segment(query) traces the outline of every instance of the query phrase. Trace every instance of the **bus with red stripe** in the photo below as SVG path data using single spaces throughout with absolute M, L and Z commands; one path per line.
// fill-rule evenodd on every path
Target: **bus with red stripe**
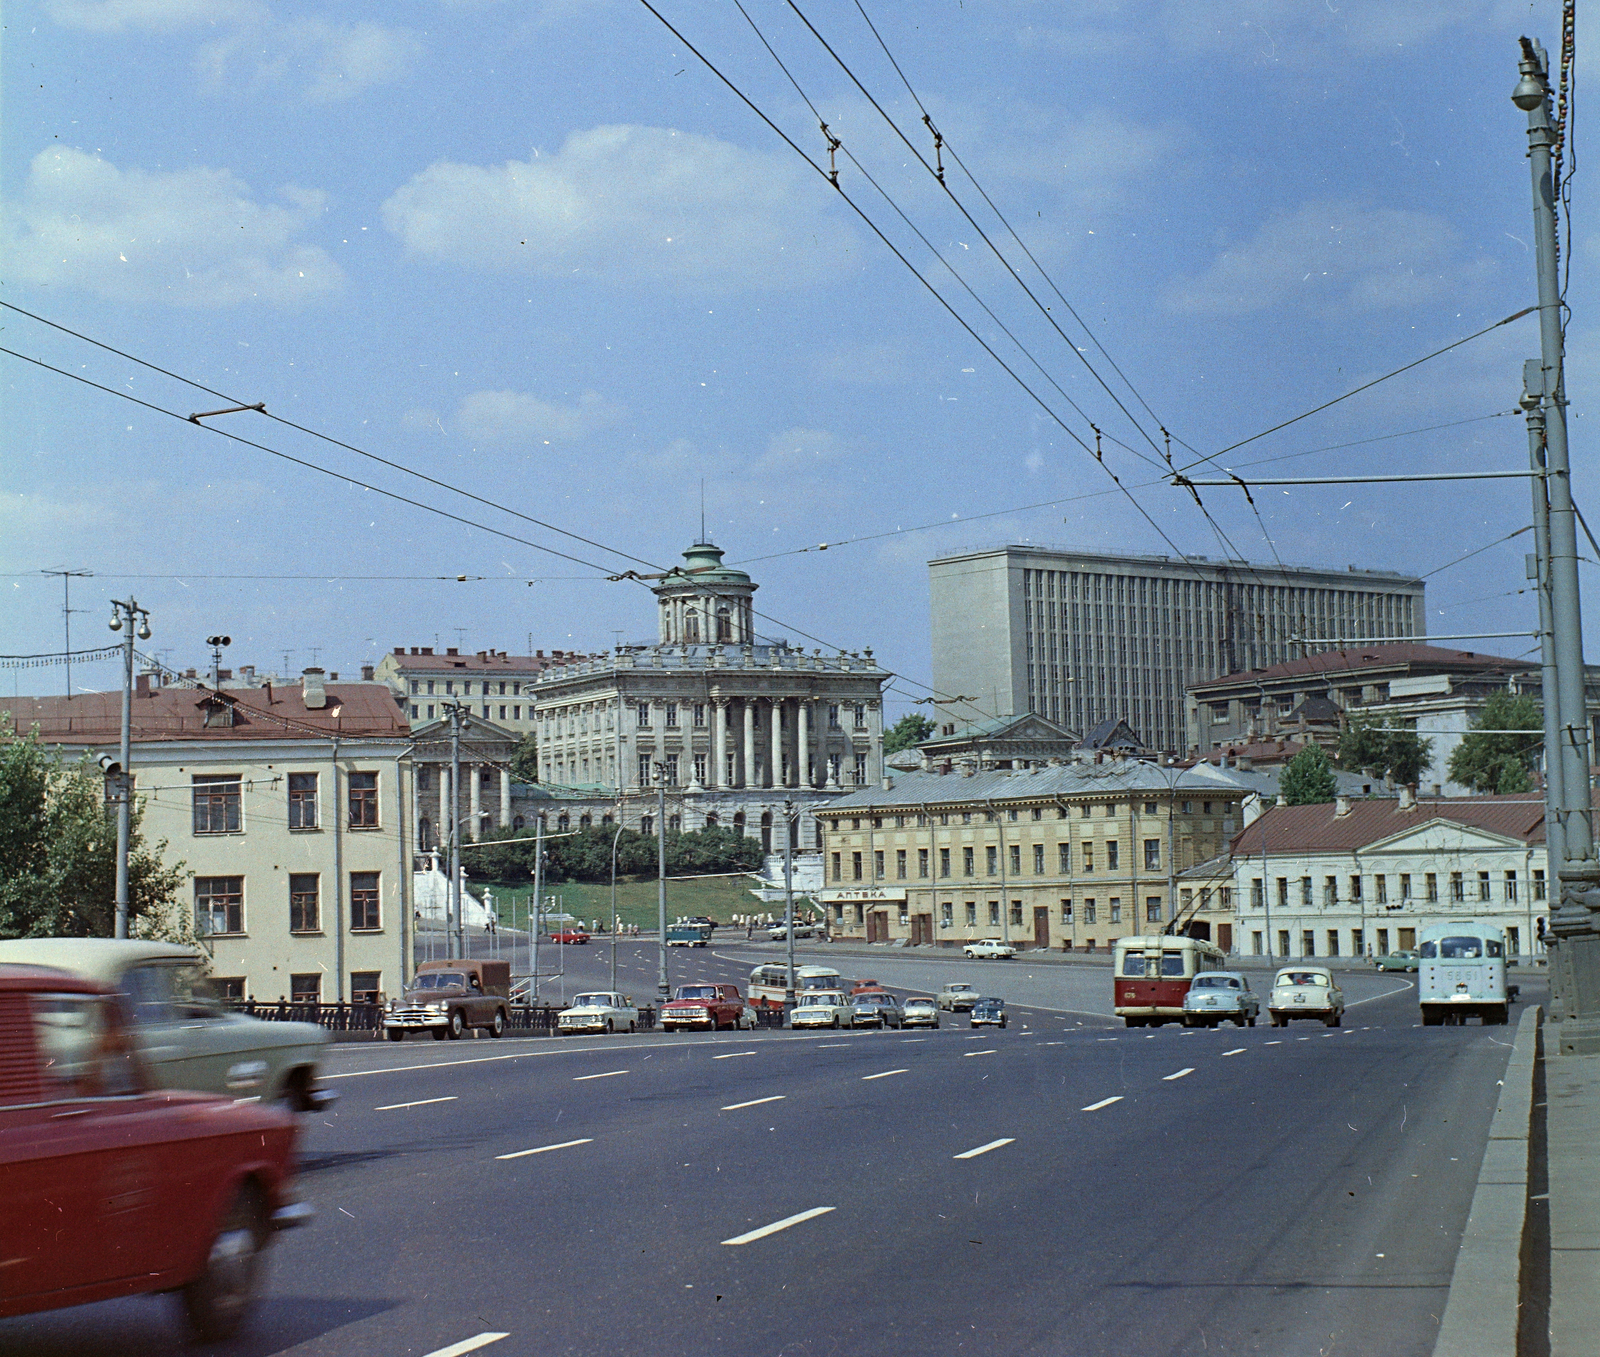
M 1117 940 L 1114 949 L 1114 1013 L 1129 1027 L 1158 1026 L 1168 1021 L 1182 1022 L 1184 999 L 1196 975 L 1226 967 L 1226 954 L 1214 944 L 1200 939 L 1176 935 L 1129 936 Z

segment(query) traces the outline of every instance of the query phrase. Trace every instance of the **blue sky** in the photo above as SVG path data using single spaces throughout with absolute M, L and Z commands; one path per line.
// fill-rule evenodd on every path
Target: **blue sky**
M 230 663 L 353 670 L 397 643 L 580 650 L 653 634 L 646 591 L 602 576 L 639 563 L 516 518 L 507 508 L 660 565 L 697 535 L 703 485 L 709 534 L 757 578 L 768 632 L 876 651 L 914 697 L 928 678 L 927 558 L 1004 539 L 1170 554 L 1156 528 L 898 261 L 852 209 L 635 0 L 320 7 L 241 0 L 20 0 L 6 8 L 3 300 L 206 386 L 495 502 L 478 504 L 251 413 L 212 423 L 286 453 L 579 558 L 576 563 L 347 485 L 1 354 L 5 399 L 0 652 L 60 649 L 60 567 L 95 571 L 74 590 L 74 648 L 107 640 L 104 599 L 136 593 L 170 664 L 204 664 L 207 633 L 231 633 Z M 1142 398 L 1181 443 L 1211 453 L 1518 310 L 1534 300 L 1525 122 L 1510 103 L 1520 32 L 1558 40 L 1557 7 L 1460 0 L 866 5 L 929 115 L 1138 392 L 1124 388 L 949 157 L 948 186 L 1047 302 L 1069 345 L 1007 276 L 979 235 L 785 2 L 746 0 L 746 8 L 841 142 L 839 183 L 980 334 L 1089 443 L 1068 396 L 1106 433 L 1106 463 L 1181 551 L 1231 555 L 1190 497 L 1113 440 L 1154 455 L 1081 360 L 1088 359 L 1153 434 Z M 1299 452 L 1277 474 L 1525 467 L 1527 437 L 1514 403 L 1538 337 L 1532 316 L 1222 460 L 1229 465 Z M 1250 559 L 1430 571 L 1529 522 L 1525 482 L 1258 491 L 1259 516 L 1227 490 L 1205 495 L 1225 539 Z M 734 5 L 664 0 L 657 6 L 816 162 L 827 164 L 817 121 Z M 1522 573 L 1526 534 L 1429 578 L 1430 633 L 1521 630 L 1535 617 Z M 8 311 L 4 345 L 183 416 L 223 401 Z M 804 12 L 920 154 L 933 156 L 921 114 L 851 0 L 807 0 Z M 1582 174 L 1575 188 L 1569 376 L 1578 503 L 1593 484 L 1586 419 L 1598 345 L 1585 303 L 1592 276 Z M 855 158 L 1050 374 L 1042 377 L 862 176 Z M 0 675 L 20 692 L 59 691 L 59 669 Z M 75 668 L 84 687 L 114 686 L 114 664 Z M 1518 640 L 1463 645 L 1520 654 Z

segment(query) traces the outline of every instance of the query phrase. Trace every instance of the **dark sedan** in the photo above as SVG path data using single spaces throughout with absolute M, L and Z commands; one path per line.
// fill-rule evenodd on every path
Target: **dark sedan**
M 971 1009 L 969 1023 L 970 1027 L 987 1026 L 1007 1027 L 1008 1023 L 1004 1000 L 999 998 L 987 997 L 978 1000 Z
M 881 991 L 871 991 L 853 995 L 851 999 L 851 1027 L 902 1028 L 904 1021 L 904 1014 L 897 1000 L 888 993 Z

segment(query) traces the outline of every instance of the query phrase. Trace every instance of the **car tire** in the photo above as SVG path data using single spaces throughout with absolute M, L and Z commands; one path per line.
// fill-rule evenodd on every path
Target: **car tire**
M 436 1027 L 431 1029 L 433 1039 L 437 1041 L 444 1040 L 446 1035 L 445 1029 Z
M 203 1271 L 181 1289 L 181 1302 L 190 1327 L 200 1342 L 224 1342 L 238 1331 L 254 1302 L 260 1255 L 268 1237 L 264 1206 L 259 1191 L 249 1183 L 238 1190 L 211 1243 Z
M 628 1028 L 630 1035 L 636 1031 L 636 1022 L 630 1021 Z
M 458 1009 L 451 1012 L 447 1030 L 449 1039 L 458 1040 L 463 1036 L 465 1029 L 465 1021 L 462 1011 Z
M 1242 1028 L 1246 1026 L 1246 1016 L 1241 1010 L 1233 1019 L 1234 1025 L 1237 1027 Z
M 1248 1018 L 1248 1026 L 1252 1027 L 1252 1028 L 1256 1026 L 1257 1018 L 1254 1014 Z
M 1324 1017 L 1324 1023 L 1326 1027 L 1331 1028 L 1335 1027 L 1339 1025 L 1338 1015 L 1334 1013 L 1330 1013 Z
M 1277 1014 L 1274 1013 L 1270 1015 L 1270 1026 L 1277 1028 L 1282 1027 L 1286 1025 L 1286 1021 Z
M 503 1037 L 506 1026 L 506 1014 L 504 1010 L 496 1008 L 489 1030 L 492 1037 L 497 1039 Z
M 604 1033 L 608 1035 L 614 1033 L 614 1027 L 613 1022 L 609 1019 L 607 1019 L 604 1025 Z
M 402 1029 L 391 1029 L 387 1031 L 387 1039 L 391 1041 L 403 1041 L 405 1033 Z
M 939 1029 L 941 1024 L 937 1018 L 932 1025 L 934 1029 Z

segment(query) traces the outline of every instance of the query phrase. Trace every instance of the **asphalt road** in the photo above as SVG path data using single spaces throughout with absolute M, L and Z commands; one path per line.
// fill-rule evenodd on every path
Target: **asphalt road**
M 821 1357 L 887 1341 L 898 1351 L 1045 1354 L 1429 1354 L 1511 1038 L 1510 1028 L 1421 1028 L 1407 977 L 1351 974 L 1346 1026 L 1131 1032 L 1096 1014 L 1093 984 L 1110 987 L 1108 968 L 973 964 L 950 958 L 901 957 L 839 967 L 921 987 L 1003 970 L 1014 1026 L 975 1033 L 947 1019 L 941 1031 L 630 1036 L 337 1046 L 327 1068 L 343 1101 L 307 1128 L 304 1186 L 322 1213 L 314 1226 L 275 1243 L 270 1282 L 242 1354 L 565 1354 L 618 1357 L 726 1352 Z M 169 1305 L 144 1297 L 0 1323 L 0 1351 L 40 1357 L 158 1357 L 184 1349 Z M 673 953 L 680 979 L 748 973 L 739 949 Z M 644 999 L 654 986 L 654 949 L 624 944 L 622 986 Z M 604 975 L 608 948 L 568 954 L 569 993 Z M 457 1345 L 502 1333 L 476 1350 Z

